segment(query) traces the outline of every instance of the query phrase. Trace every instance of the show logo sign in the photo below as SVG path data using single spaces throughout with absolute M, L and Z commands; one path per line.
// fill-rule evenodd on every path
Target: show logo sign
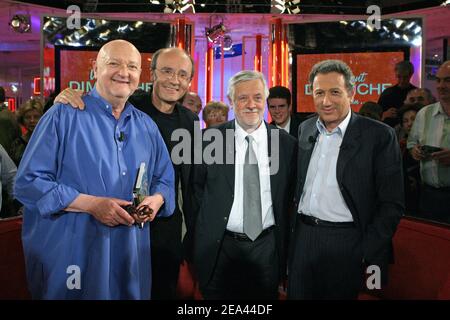
M 398 52 L 382 52 L 348 53 L 324 54 L 301 54 L 297 55 L 297 112 L 315 112 L 312 96 L 312 89 L 308 79 L 309 73 L 313 66 L 320 61 L 328 59 L 334 59 L 341 60 L 348 64 L 354 74 L 355 92 L 355 96 L 352 102 L 352 109 L 357 112 L 363 103 L 369 101 L 377 102 L 380 95 L 385 89 L 393 85 L 397 82 L 394 71 L 394 67 L 396 63 L 404 60 L 404 53 L 400 51 Z
M 60 50 L 60 86 L 61 90 L 68 88 L 83 90 L 85 93 L 90 91 L 94 87 L 95 83 L 94 72 L 92 68 L 92 63 L 96 58 L 98 51 L 79 50 Z M 138 88 L 144 91 L 149 91 L 151 84 L 151 73 L 150 66 L 152 54 L 150 53 L 141 53 L 142 61 L 142 66 L 141 64 L 142 71 Z

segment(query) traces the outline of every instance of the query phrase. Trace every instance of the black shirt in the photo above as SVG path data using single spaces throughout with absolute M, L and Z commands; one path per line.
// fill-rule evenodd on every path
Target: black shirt
M 378 104 L 383 108 L 383 112 L 393 107 L 398 109 L 403 105 L 407 95 L 409 91 L 416 88 L 414 85 L 410 84 L 407 88 L 400 88 L 397 84 L 384 90 L 379 97 Z M 387 124 L 393 127 L 400 123 L 400 119 L 396 118 L 387 118 L 383 121 Z

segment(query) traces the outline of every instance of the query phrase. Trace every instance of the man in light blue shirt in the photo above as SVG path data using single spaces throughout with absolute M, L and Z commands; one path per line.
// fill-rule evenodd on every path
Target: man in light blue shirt
M 6 151 L 0 143 L 0 210 L 2 207 L 2 187 L 6 188 L 9 195 L 12 195 L 13 191 L 14 180 L 17 170 L 16 166 Z
M 313 98 L 318 115 L 303 122 L 299 128 L 299 145 L 297 186 L 296 199 L 298 203 L 292 235 L 289 268 L 288 299 L 356 299 L 363 284 L 363 274 L 369 266 L 376 270 L 375 278 L 380 286 L 386 282 L 388 265 L 391 259 L 392 238 L 404 209 L 402 168 L 400 151 L 394 130 L 381 122 L 360 116 L 351 111 L 351 102 L 355 93 L 352 70 L 343 62 L 338 60 L 326 60 L 318 63 L 313 67 L 309 77 L 313 90 Z
M 167 216 L 172 214 L 174 207 L 174 173 L 167 149 L 155 123 L 146 115 L 126 102 L 138 85 L 141 69 L 141 56 L 137 49 L 128 41 L 116 40 L 108 43 L 101 48 L 93 67 L 97 81 L 94 89 L 83 98 L 86 108 L 84 112 L 58 104 L 54 105 L 40 121 L 27 147 L 18 172 L 15 193 L 25 207 L 22 235 L 29 288 L 34 299 L 150 299 L 151 269 L 149 223 L 156 215 Z M 122 207 L 130 204 L 137 171 L 143 162 L 146 170 L 144 187 L 147 195 L 138 207 L 148 205 L 154 214 L 142 221 L 136 216 L 132 217 Z M 144 222 L 143 231 L 136 226 L 135 222 Z

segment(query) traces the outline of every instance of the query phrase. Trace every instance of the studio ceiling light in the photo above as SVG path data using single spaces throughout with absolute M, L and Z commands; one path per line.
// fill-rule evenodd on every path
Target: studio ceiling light
M 29 15 L 15 14 L 12 18 L 9 23 L 9 24 L 13 31 L 20 33 L 24 33 L 31 32 L 31 28 L 30 17 Z
M 194 4 L 195 6 L 195 0 L 165 0 L 165 4 L 164 13 L 195 13 L 195 9 Z
M 300 8 L 299 3 L 300 5 L 300 0 L 271 0 L 271 12 L 274 13 L 278 13 L 283 14 L 281 13 L 293 14 L 297 14 L 301 12 Z
M 214 26 L 209 28 L 205 28 L 205 34 L 207 38 L 210 43 L 217 43 L 220 38 L 224 36 L 227 30 L 222 21 L 220 23 Z

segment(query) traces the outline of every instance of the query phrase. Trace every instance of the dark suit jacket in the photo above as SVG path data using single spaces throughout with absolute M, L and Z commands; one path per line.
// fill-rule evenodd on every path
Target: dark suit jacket
M 167 218 L 157 219 L 152 222 L 154 231 L 157 223 L 158 232 L 152 232 L 152 240 L 154 245 L 162 245 L 175 254 L 181 259 L 182 252 L 181 239 L 181 233 L 182 217 L 179 208 L 177 200 L 176 207 L 174 214 Z M 194 227 L 194 216 L 192 215 L 191 202 L 190 203 L 191 196 L 190 179 L 192 164 L 192 160 L 191 163 L 185 163 L 181 164 L 181 173 L 180 177 L 181 183 L 181 189 L 183 200 L 183 211 L 187 232 L 184 241 L 184 250 L 183 254 L 185 258 L 190 259 L 192 252 L 192 231 Z M 149 115 L 156 123 L 159 128 L 160 125 L 154 116 L 157 111 L 151 100 L 151 90 L 149 93 L 143 92 L 132 95 L 129 100 L 135 107 Z M 199 121 L 198 116 L 188 109 L 177 103 L 175 106 L 178 112 L 178 118 L 179 127 L 188 130 L 190 137 L 194 137 L 194 130 L 200 127 L 198 123 L 197 127 L 194 122 Z M 193 150 L 193 140 L 190 148 Z M 165 141 L 167 147 L 169 142 Z
M 404 199 L 401 154 L 394 130 L 390 127 L 380 122 L 352 113 L 351 118 L 341 145 L 337 162 L 336 175 L 339 186 L 344 199 L 362 236 L 362 244 L 364 259 L 367 264 L 375 264 L 386 269 L 392 254 L 392 238 L 401 216 L 404 212 Z M 317 115 L 303 122 L 299 128 L 298 179 L 297 178 L 296 203 L 297 207 L 302 194 L 308 167 L 318 132 L 316 125 Z M 387 269 L 382 271 L 382 275 L 387 275 Z M 293 215 L 295 219 L 299 215 Z
M 194 267 L 201 287 L 205 286 L 209 281 L 213 273 L 228 221 L 233 202 L 235 177 L 235 164 L 202 164 L 194 166 L 193 174 L 194 200 L 197 216 L 194 240 Z M 275 230 L 281 276 L 285 274 L 286 256 L 286 244 L 288 236 L 288 208 L 293 205 L 293 194 L 295 187 L 292 177 L 295 176 L 295 163 L 297 154 L 296 141 L 283 130 L 279 130 L 274 126 L 268 124 L 268 135 L 269 157 L 279 155 L 279 171 L 270 176 L 272 200 L 275 223 Z M 226 129 L 231 129 L 233 134 L 229 134 L 224 147 L 224 156 L 228 153 L 231 159 L 235 159 L 234 136 L 235 122 L 232 120 L 217 127 L 225 138 Z M 279 152 L 271 150 L 271 139 L 275 134 L 279 134 Z M 203 148 L 208 144 L 204 143 Z

